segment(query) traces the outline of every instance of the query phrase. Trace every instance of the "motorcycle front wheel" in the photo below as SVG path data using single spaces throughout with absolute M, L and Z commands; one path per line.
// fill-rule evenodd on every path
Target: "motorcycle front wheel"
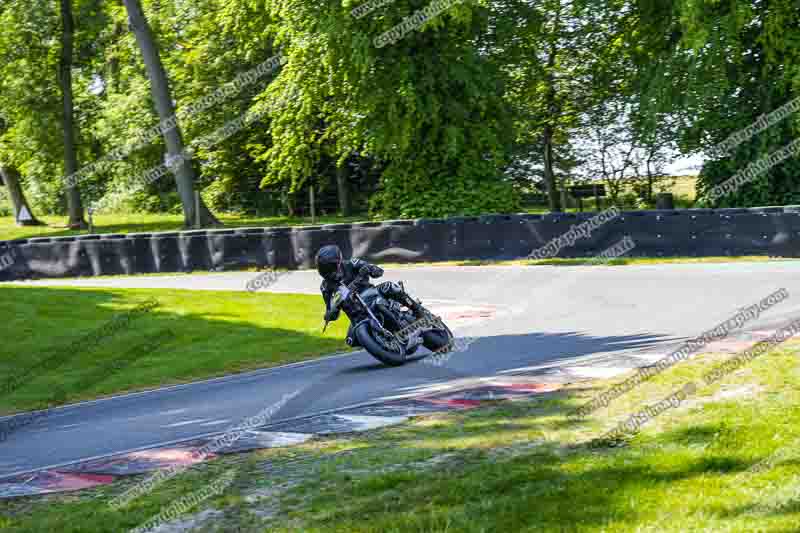
M 390 366 L 400 366 L 406 363 L 406 355 L 403 347 L 398 344 L 399 350 L 392 350 L 383 342 L 377 339 L 375 334 L 370 326 L 369 322 L 364 322 L 355 329 L 355 335 L 360 344 L 374 357 L 383 363 Z

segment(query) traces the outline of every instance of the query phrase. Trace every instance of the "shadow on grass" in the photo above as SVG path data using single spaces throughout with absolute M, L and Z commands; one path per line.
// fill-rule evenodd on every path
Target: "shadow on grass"
M 54 386 L 63 387 L 70 401 L 217 376 L 303 360 L 346 349 L 341 334 L 334 332 L 323 337 L 317 330 L 322 305 L 313 296 L 291 295 L 259 295 L 248 293 L 210 293 L 201 297 L 189 291 L 116 290 L 86 290 L 51 288 L 5 288 L 0 288 L 0 331 L 13 342 L 0 345 L 0 376 L 24 375 L 26 379 L 9 394 L 5 388 L 0 388 L 0 413 L 39 407 Z M 87 390 L 75 390 L 70 387 L 95 368 L 145 340 L 158 335 L 166 329 L 174 331 L 175 338 L 139 359 L 123 372 L 115 374 Z M 114 317 L 153 297 L 161 304 L 112 335 L 102 338 L 91 350 L 62 353 L 73 342 L 98 329 Z M 265 302 L 273 305 L 280 313 L 265 313 Z
M 659 520 L 667 512 L 659 496 L 695 480 L 700 483 L 710 475 L 722 475 L 747 468 L 749 464 L 731 456 L 670 458 L 670 447 L 685 443 L 685 431 L 661 433 L 658 440 L 668 451 L 651 450 L 647 453 L 629 448 L 596 450 L 574 443 L 547 440 L 545 436 L 559 429 L 555 421 L 543 421 L 546 415 L 569 410 L 569 395 L 548 394 L 544 397 L 545 409 L 538 404 L 506 403 L 491 409 L 454 414 L 428 425 L 395 430 L 385 438 L 377 437 L 365 446 L 363 442 L 345 458 L 341 453 L 326 458 L 323 451 L 293 466 L 304 470 L 322 461 L 328 466 L 316 469 L 303 490 L 314 495 L 309 504 L 315 512 L 302 515 L 304 526 L 325 531 L 557 531 L 636 531 Z M 544 436 L 541 445 L 504 456 L 491 446 L 505 433 L 517 433 L 522 429 L 534 443 L 539 435 Z M 370 456 L 405 466 L 387 473 L 378 472 L 353 481 L 348 469 L 363 469 Z M 417 454 L 446 458 L 422 469 L 413 466 L 427 461 L 413 461 Z M 318 471 L 330 473 L 336 483 L 329 479 L 314 479 Z M 710 436 L 714 428 L 709 426 L 692 437 Z

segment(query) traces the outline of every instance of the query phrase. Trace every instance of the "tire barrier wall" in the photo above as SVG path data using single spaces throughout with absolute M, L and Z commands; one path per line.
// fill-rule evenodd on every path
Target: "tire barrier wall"
M 338 244 L 347 256 L 354 256 L 378 263 L 405 263 L 427 261 L 522 258 L 568 231 L 571 226 L 595 216 L 594 212 L 539 215 L 529 214 L 386 221 L 299 227 L 248 228 L 157 233 L 88 235 L 50 238 L 34 238 L 0 242 L 0 255 L 10 254 L 14 261 L 0 270 L 0 280 L 241 269 L 250 267 L 265 268 L 312 268 L 314 254 L 321 245 Z M 738 209 L 701 209 L 621 212 L 620 216 L 596 228 L 589 237 L 577 240 L 573 246 L 561 248 L 556 258 L 596 256 L 628 235 L 637 246 L 626 255 L 635 257 L 767 255 L 781 257 L 800 257 L 800 206 Z

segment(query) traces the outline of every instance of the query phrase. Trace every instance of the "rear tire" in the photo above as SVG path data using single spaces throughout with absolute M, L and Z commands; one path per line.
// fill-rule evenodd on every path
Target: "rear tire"
M 453 336 L 449 329 L 445 330 L 434 330 L 423 333 L 423 345 L 432 352 L 436 352 L 440 351 L 444 353 L 451 350 L 443 350 L 453 341 Z
M 452 344 L 454 337 L 452 332 L 437 316 L 437 321 L 441 328 L 434 329 L 423 333 L 423 345 L 432 352 L 442 351 L 444 353 L 450 351 L 450 348 L 442 350 Z
M 406 363 L 406 355 L 403 353 L 394 352 L 387 349 L 378 341 L 374 337 L 369 323 L 365 322 L 358 326 L 355 330 L 356 337 L 360 344 L 374 357 L 383 363 L 390 366 L 400 366 Z

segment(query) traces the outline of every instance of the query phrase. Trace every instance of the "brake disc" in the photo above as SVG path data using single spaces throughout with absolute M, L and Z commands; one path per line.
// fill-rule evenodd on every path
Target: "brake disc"
M 384 347 L 394 352 L 399 353 L 405 353 L 403 345 L 394 335 L 387 335 L 380 331 L 376 331 L 376 338 Z

